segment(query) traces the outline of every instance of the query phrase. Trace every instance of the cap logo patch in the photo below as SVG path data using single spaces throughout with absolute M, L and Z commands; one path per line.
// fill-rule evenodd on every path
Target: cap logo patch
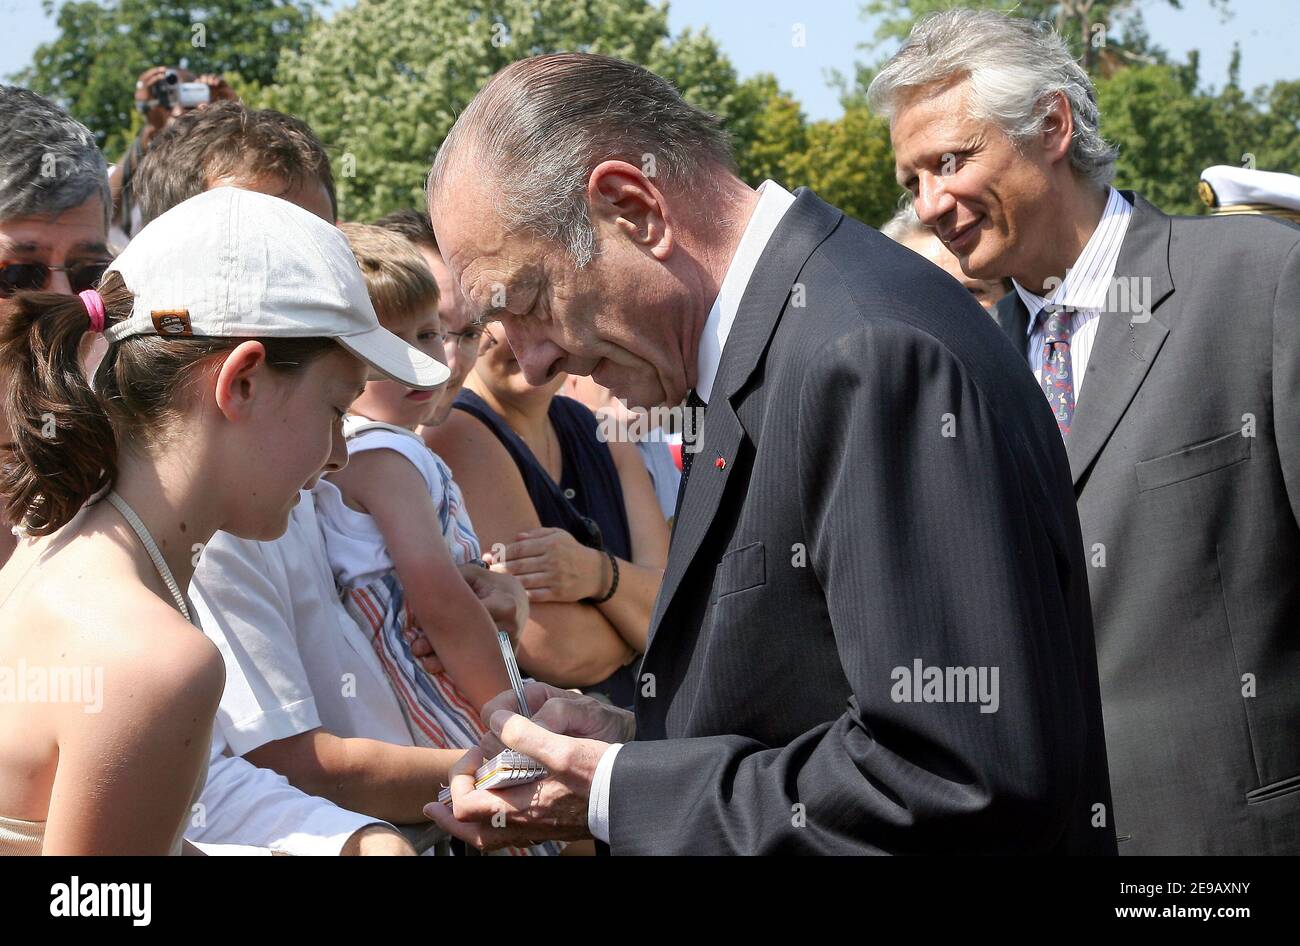
M 192 336 L 189 314 L 187 308 L 178 310 L 151 310 L 151 315 L 154 327 L 158 334 L 168 336 Z

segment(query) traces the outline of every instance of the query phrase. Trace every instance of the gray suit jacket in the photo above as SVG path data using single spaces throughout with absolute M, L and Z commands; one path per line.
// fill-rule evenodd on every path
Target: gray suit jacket
M 1136 205 L 1115 275 L 1150 287 L 1148 318 L 1133 317 L 1120 291 L 1102 315 L 1067 443 L 1089 569 L 1119 853 L 1300 853 L 1300 390 L 1300 229 L 1262 217 L 1170 218 L 1141 198 L 1125 194 Z M 1028 313 L 1014 292 L 999 304 L 1002 325 L 1024 356 Z
M 959 284 L 917 255 L 801 190 L 765 250 L 745 291 L 723 355 L 672 540 L 636 701 L 638 740 L 623 747 L 613 768 L 609 810 L 613 853 L 928 852 L 1115 853 L 1084 559 L 1066 455 L 1049 408 L 1011 345 Z M 997 705 L 974 702 L 977 680 L 948 670 L 997 671 Z M 942 667 L 945 686 L 922 687 Z

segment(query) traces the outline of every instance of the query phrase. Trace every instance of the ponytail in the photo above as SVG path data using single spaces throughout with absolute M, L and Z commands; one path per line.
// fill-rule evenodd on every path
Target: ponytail
M 14 438 L 0 469 L 0 492 L 6 520 L 37 536 L 52 533 L 72 518 L 87 500 L 113 482 L 117 467 L 117 444 L 113 428 L 103 404 L 86 379 L 80 355 L 81 343 L 91 326 L 86 306 L 80 297 L 44 291 L 14 295 L 0 327 L 0 378 L 6 388 L 4 407 Z M 116 273 L 109 273 L 100 291 L 105 305 L 107 326 L 129 316 L 133 298 Z

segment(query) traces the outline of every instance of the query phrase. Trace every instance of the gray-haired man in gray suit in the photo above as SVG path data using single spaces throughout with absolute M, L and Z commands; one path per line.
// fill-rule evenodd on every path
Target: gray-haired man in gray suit
M 1111 189 L 1115 155 L 1098 134 L 1098 110 L 1092 85 L 1055 33 L 1000 14 L 952 11 L 923 20 L 871 85 L 872 105 L 890 117 L 898 180 L 913 194 L 918 215 L 953 250 L 970 276 L 1015 278 L 1016 290 L 999 303 L 1001 324 L 1038 378 L 1066 441 L 1087 554 L 1117 834 L 1121 853 L 1300 853 L 1300 388 L 1300 230 L 1264 217 L 1171 218 L 1137 195 Z

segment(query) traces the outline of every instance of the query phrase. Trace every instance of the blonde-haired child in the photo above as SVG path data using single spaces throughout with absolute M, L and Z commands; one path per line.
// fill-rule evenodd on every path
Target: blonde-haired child
M 368 635 L 398 695 L 415 744 L 442 748 L 475 747 L 483 730 L 478 714 L 485 702 L 510 686 L 489 614 L 456 568 L 479 558 L 480 550 L 461 496 L 448 468 L 414 432 L 436 406 L 439 392 L 417 391 L 388 380 L 371 380 L 344 420 L 350 462 L 318 487 L 316 497 L 330 562 L 350 613 Z M 444 359 L 436 282 L 418 251 L 401 237 L 374 226 L 343 224 L 382 325 L 440 361 Z M 429 674 L 412 655 L 406 636 L 413 625 L 424 631 L 446 671 Z

